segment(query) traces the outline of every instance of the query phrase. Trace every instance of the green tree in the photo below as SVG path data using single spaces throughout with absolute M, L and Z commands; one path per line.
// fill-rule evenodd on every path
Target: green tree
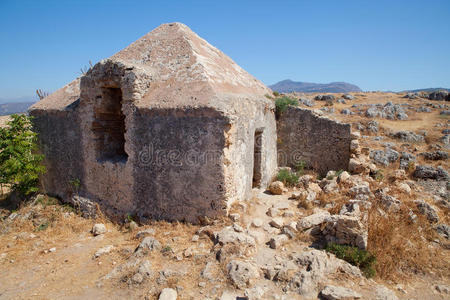
M 45 172 L 45 167 L 40 163 L 43 159 L 43 155 L 37 154 L 36 133 L 32 131 L 31 116 L 13 114 L 6 127 L 0 129 L 0 185 L 6 184 L 10 186 L 13 191 L 17 191 L 21 194 L 25 196 L 38 191 L 39 176 Z

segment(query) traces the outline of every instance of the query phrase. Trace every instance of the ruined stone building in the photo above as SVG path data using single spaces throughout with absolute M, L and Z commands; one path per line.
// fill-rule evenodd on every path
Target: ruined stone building
M 242 69 L 227 56 L 179 22 L 160 26 L 113 56 L 94 65 L 87 73 L 35 104 L 31 109 L 48 173 L 41 179 L 45 192 L 68 201 L 76 199 L 98 204 L 107 215 L 122 219 L 125 214 L 134 215 L 144 221 L 151 219 L 182 220 L 193 222 L 204 216 L 213 217 L 223 214 L 233 202 L 249 198 L 253 187 L 265 187 L 272 180 L 277 168 L 277 129 L 273 101 L 265 97 L 272 93 L 266 86 Z M 283 131 L 287 142 L 290 140 L 288 131 Z

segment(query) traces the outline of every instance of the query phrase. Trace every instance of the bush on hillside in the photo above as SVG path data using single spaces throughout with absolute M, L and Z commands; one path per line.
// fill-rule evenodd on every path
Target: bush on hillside
M 13 114 L 6 127 L 0 129 L 0 184 L 10 186 L 12 191 L 16 191 L 25 196 L 38 191 L 38 182 L 39 176 L 45 172 L 45 167 L 40 164 L 44 156 L 36 153 L 37 148 L 36 139 L 36 134 L 32 130 L 31 116 Z

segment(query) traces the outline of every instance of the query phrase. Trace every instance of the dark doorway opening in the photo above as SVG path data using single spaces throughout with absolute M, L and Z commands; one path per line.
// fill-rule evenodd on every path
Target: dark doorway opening
M 261 183 L 262 175 L 262 158 L 263 130 L 259 129 L 255 131 L 254 140 L 254 155 L 253 176 L 253 180 L 252 187 L 255 188 L 260 187 Z
M 102 94 L 99 98 L 100 102 L 95 105 L 94 118 L 92 129 L 94 133 L 96 146 L 97 159 L 101 160 L 122 161 L 127 160 L 128 156 L 125 150 L 125 117 L 122 111 L 122 92 L 120 88 L 102 88 Z

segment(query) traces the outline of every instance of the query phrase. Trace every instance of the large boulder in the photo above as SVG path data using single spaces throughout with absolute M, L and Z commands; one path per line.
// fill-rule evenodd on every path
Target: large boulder
M 362 296 L 358 293 L 348 288 L 338 286 L 334 286 L 328 285 L 330 286 L 326 286 L 321 292 L 320 295 L 322 299 L 331 300 L 341 300 L 360 299 Z
M 449 93 L 447 91 L 441 90 L 439 91 L 435 91 L 430 93 L 428 97 L 431 100 L 448 100 Z
M 422 179 L 446 180 L 450 179 L 449 178 L 449 175 L 447 171 L 446 171 L 440 166 L 436 168 L 432 167 L 433 166 L 421 165 L 417 165 L 414 173 L 414 177 Z
M 324 236 L 326 241 L 332 243 L 350 245 L 355 246 L 361 249 L 366 249 L 367 245 L 368 233 L 366 225 L 362 223 L 358 217 L 343 215 L 333 215 L 325 220 L 326 224 L 322 232 Z
M 413 133 L 415 132 L 407 131 L 398 131 L 391 136 L 394 138 L 400 140 L 404 142 L 424 142 L 424 136 Z
M 227 265 L 227 269 L 228 275 L 233 285 L 240 289 L 243 289 L 252 285 L 253 282 L 260 277 L 259 270 L 256 266 L 249 262 L 242 261 L 236 260 L 231 260 Z
M 273 181 L 269 186 L 269 190 L 272 194 L 277 195 L 281 195 L 286 189 L 283 183 L 284 182 L 278 181 Z
M 330 217 L 330 213 L 327 211 L 322 210 L 311 215 L 303 218 L 297 222 L 297 230 L 300 230 L 299 231 L 308 229 L 324 223 L 326 219 Z

